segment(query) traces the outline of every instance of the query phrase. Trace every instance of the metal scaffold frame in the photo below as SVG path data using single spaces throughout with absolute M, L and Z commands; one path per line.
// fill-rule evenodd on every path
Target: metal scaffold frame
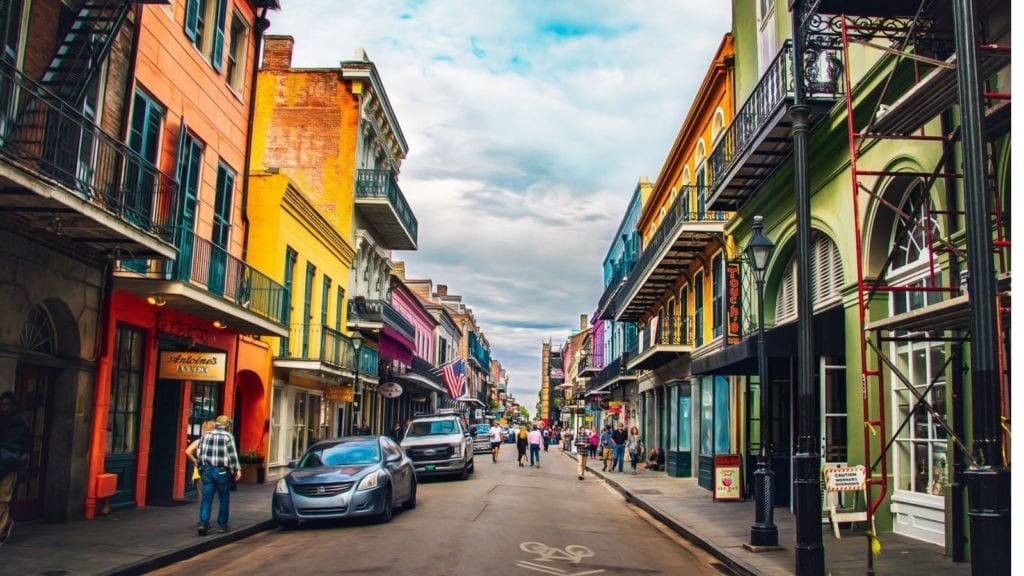
M 963 185 L 957 159 L 960 126 L 953 127 L 951 110 L 957 103 L 957 58 L 952 41 L 934 29 L 934 22 L 920 17 L 926 3 L 922 1 L 916 17 L 833 15 L 814 15 L 808 27 L 809 47 L 841 44 L 844 62 L 843 78 L 854 214 L 863 422 L 864 457 L 867 467 L 867 526 L 873 526 L 873 517 L 888 495 L 889 453 L 914 414 L 922 408 L 947 435 L 950 458 L 945 472 L 956 488 L 963 484 L 958 476 L 966 464 L 975 465 L 977 457 L 963 442 L 965 414 L 952 410 L 950 419 L 928 400 L 933 389 L 948 375 L 963 369 L 962 345 L 970 341 L 970 297 L 960 272 L 969 265 L 963 245 L 964 210 L 949 200 Z M 1003 466 L 1009 467 L 1009 248 L 1009 222 L 1003 209 L 995 176 L 999 161 L 994 154 L 994 141 L 1008 131 L 1010 93 L 985 91 L 986 152 L 989 172 L 988 192 L 993 196 L 991 218 L 997 292 L 996 303 L 999 346 L 1000 427 L 1003 440 Z M 905 283 L 887 282 L 886 274 L 900 247 L 892 241 L 884 265 L 867 270 L 863 215 L 889 211 L 900 236 L 908 230 L 924 237 L 928 257 L 926 278 Z M 921 392 L 891 357 L 894 343 L 946 342 L 945 363 Z M 916 173 L 892 170 L 883 154 L 868 154 L 881 140 L 913 140 L 918 147 L 939 146 L 935 169 Z M 874 90 L 859 93 L 851 81 L 851 49 L 854 44 L 891 55 L 890 71 Z M 924 306 L 872 321 L 869 308 L 882 303 L 876 296 L 893 293 L 916 293 Z M 884 197 L 877 183 L 894 178 L 917 178 L 921 193 L 911 199 L 909 211 Z M 888 373 L 914 396 L 907 414 L 891 430 L 885 378 Z M 984 44 L 978 48 L 978 70 L 983 81 L 1009 64 L 1009 47 Z M 910 70 L 914 80 L 908 88 L 891 89 L 898 74 Z M 949 378 L 955 406 L 963 394 L 961 374 Z M 938 183 L 943 183 L 947 201 L 937 203 Z M 869 537 L 868 574 L 874 573 Z M 964 497 L 954 491 L 954 505 Z

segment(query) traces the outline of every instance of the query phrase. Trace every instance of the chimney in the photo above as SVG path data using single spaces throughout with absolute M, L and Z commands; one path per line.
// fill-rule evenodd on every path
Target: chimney
M 580 317 L 580 330 L 582 331 L 587 329 L 588 323 L 588 318 L 587 314 L 581 314 Z
M 395 261 L 392 266 L 391 275 L 405 282 L 405 276 L 406 272 L 405 265 L 404 261 Z
M 447 296 L 448 291 L 447 290 L 447 285 L 442 284 L 438 284 L 437 287 L 436 295 L 440 297 Z
M 291 69 L 291 62 L 294 43 L 294 37 L 290 36 L 276 35 L 267 35 L 264 39 L 263 69 L 270 71 L 279 71 Z

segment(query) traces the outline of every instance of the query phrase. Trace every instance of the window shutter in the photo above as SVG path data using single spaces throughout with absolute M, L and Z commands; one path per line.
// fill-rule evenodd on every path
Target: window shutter
M 186 0 L 186 6 L 184 30 L 185 34 L 193 43 L 197 41 L 197 32 L 199 13 L 199 0 Z
M 213 47 L 211 54 L 211 64 L 216 71 L 221 72 L 223 65 L 223 53 L 227 0 L 218 0 L 218 10 L 217 21 L 214 33 Z

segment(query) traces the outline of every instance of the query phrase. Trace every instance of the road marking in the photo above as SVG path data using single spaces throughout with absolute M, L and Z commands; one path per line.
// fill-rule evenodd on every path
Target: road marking
M 547 574 L 562 576 L 582 576 L 604 572 L 604 569 L 587 570 L 580 572 L 571 573 L 566 570 L 547 564 L 539 564 L 535 562 L 567 562 L 573 564 L 577 564 L 584 558 L 588 558 L 595 555 L 594 551 L 584 545 L 569 545 L 562 549 L 533 541 L 520 543 L 520 550 L 537 556 L 536 561 L 520 560 L 516 562 L 519 567 Z

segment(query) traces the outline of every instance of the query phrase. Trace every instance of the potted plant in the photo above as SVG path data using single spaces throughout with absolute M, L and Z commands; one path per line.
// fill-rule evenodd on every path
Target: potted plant
M 264 457 L 256 450 L 254 449 L 238 455 L 242 469 L 242 475 L 241 482 L 246 483 L 264 484 L 265 480 Z

